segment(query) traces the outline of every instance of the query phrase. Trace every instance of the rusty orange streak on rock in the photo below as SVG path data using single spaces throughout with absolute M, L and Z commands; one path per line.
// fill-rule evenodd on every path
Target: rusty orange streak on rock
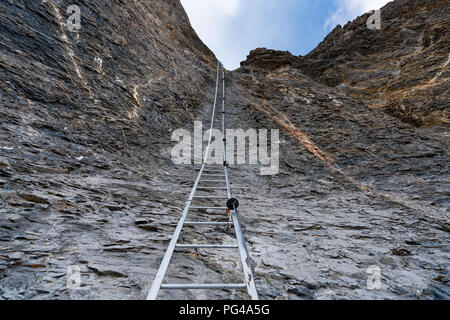
M 269 106 L 268 107 L 279 114 L 284 120 L 274 115 L 263 107 L 256 105 L 252 106 L 256 109 L 266 114 L 273 120 L 288 134 L 293 137 L 301 143 L 304 147 L 307 150 L 316 157 L 325 162 L 328 167 L 334 171 L 342 175 L 349 181 L 363 190 L 367 190 L 367 187 L 357 182 L 349 176 L 335 164 L 334 160 L 312 142 L 307 136 L 307 135 L 300 130 L 296 128 L 285 114 Z

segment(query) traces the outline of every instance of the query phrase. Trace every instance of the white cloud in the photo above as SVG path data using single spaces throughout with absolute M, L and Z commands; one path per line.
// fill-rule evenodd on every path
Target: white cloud
M 182 4 L 189 16 L 191 24 L 198 34 L 201 39 L 210 47 L 216 46 L 219 42 L 225 28 L 227 21 L 238 14 L 240 7 L 240 0 L 181 0 Z
M 333 28 L 338 24 L 345 25 L 349 21 L 369 11 L 378 9 L 393 0 L 336 0 L 338 9 L 325 23 L 325 28 L 329 30 Z

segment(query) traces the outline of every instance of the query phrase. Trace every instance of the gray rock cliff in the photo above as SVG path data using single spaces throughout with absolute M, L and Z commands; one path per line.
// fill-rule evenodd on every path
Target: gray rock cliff
M 203 120 L 205 126 L 210 115 L 214 90 L 217 59 L 196 35 L 179 0 L 123 1 L 7 0 L 0 7 L 0 299 L 143 299 L 147 294 L 194 181 L 194 166 L 174 165 L 170 157 L 172 131 L 179 128 L 192 129 L 194 120 Z M 264 49 L 254 50 L 238 71 L 226 72 L 227 124 L 228 128 L 280 128 L 280 174 L 262 177 L 258 165 L 230 166 L 233 184 L 250 187 L 235 194 L 241 201 L 240 214 L 262 299 L 448 299 L 449 170 L 448 101 L 448 1 L 421 1 L 395 0 L 383 8 L 385 23 L 382 31 L 368 30 L 363 26 L 369 13 L 342 27 L 336 28 L 317 48 L 305 57 L 296 57 L 287 52 Z M 231 251 L 214 257 L 201 250 L 176 254 L 167 280 L 178 282 L 240 282 L 240 259 Z M 184 242 L 228 242 L 233 238 L 230 230 L 219 228 L 193 229 L 182 234 Z M 245 292 L 175 292 L 162 292 L 162 299 L 246 299 Z M 68 5 L 78 4 L 82 11 L 81 30 L 70 32 L 65 25 Z M 380 291 L 367 288 L 368 267 L 379 266 L 382 278 Z M 75 266 L 81 271 L 81 288 L 74 290 L 67 288 L 68 268 Z

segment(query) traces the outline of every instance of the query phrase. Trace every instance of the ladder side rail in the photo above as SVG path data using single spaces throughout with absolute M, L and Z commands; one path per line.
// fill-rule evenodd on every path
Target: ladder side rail
M 244 280 L 247 287 L 248 294 L 252 300 L 259 300 L 259 299 L 256 287 L 254 274 L 252 269 L 250 257 L 248 251 L 239 221 L 238 214 L 236 210 L 232 210 L 231 214 L 235 230 L 242 265 L 244 273 Z M 228 169 L 226 163 L 227 158 L 226 151 L 226 147 L 225 143 L 226 139 L 223 140 L 224 160 L 224 171 L 227 188 L 228 199 L 232 199 L 232 194 L 229 179 L 228 173 Z M 225 138 L 225 74 L 224 69 L 222 66 L 223 80 L 223 95 L 222 118 L 222 133 Z

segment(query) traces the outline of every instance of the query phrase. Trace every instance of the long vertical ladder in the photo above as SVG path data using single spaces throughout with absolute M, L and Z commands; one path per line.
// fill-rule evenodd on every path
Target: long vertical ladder
M 192 222 L 186 221 L 188 214 L 191 210 L 227 210 L 228 206 L 220 207 L 197 207 L 192 205 L 194 199 L 232 199 L 232 194 L 228 172 L 225 139 L 223 139 L 223 153 L 224 157 L 223 168 L 224 176 L 217 173 L 223 172 L 217 167 L 210 167 L 207 163 L 212 137 L 212 131 L 214 124 L 218 93 L 220 74 L 220 70 L 222 70 L 223 94 L 222 101 L 222 133 L 225 138 L 225 71 L 222 64 L 218 61 L 216 86 L 209 138 L 208 143 L 201 167 L 183 212 L 166 252 L 147 297 L 147 300 L 156 300 L 160 290 L 183 290 L 206 289 L 222 290 L 241 289 L 246 289 L 251 300 L 258 300 L 258 295 L 255 283 L 255 278 L 253 273 L 250 259 L 238 217 L 237 209 L 231 210 L 230 214 L 235 231 L 236 237 L 236 244 L 177 244 L 184 225 L 191 226 L 200 226 L 229 225 L 231 222 L 215 222 L 211 221 L 197 222 Z M 243 269 L 243 282 L 234 284 L 162 284 L 169 266 L 173 254 L 176 248 L 181 249 L 238 249 Z M 217 191 L 221 190 L 226 191 L 226 196 L 196 196 L 198 190 L 213 190 Z M 207 187 L 199 186 L 201 182 L 225 182 L 227 187 Z M 207 177 L 212 180 L 202 180 L 202 177 Z M 215 180 L 222 176 L 226 180 Z

